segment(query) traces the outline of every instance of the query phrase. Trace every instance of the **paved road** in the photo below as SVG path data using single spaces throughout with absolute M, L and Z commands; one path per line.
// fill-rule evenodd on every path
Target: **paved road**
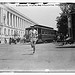
M 52 43 L 48 43 L 44 44 L 37 44 L 36 46 L 36 50 L 35 54 L 31 53 L 33 52 L 30 46 L 31 45 L 25 44 L 21 44 L 13 45 L 15 44 L 9 45 L 0 45 L 0 70 L 4 70 L 2 71 L 7 70 L 33 70 L 31 71 L 38 70 L 36 71 L 41 70 L 47 70 L 45 71 L 52 70 L 75 70 L 75 50 L 74 46 L 73 48 L 56 48 L 54 44 Z

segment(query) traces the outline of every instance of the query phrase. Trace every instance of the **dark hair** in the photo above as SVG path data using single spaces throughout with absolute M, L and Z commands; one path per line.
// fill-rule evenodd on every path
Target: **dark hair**
M 31 26 L 31 28 L 34 28 L 34 26 Z
M 34 26 L 31 26 L 31 29 L 34 29 Z

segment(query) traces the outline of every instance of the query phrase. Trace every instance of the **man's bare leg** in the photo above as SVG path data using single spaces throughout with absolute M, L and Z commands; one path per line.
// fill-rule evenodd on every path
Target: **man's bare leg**
M 33 49 L 33 41 L 31 41 L 31 46 Z
M 33 42 L 33 53 L 35 53 L 35 46 L 36 42 L 34 40 Z

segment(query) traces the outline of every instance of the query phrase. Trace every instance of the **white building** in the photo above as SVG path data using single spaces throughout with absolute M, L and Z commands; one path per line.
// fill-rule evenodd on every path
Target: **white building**
M 20 38 L 22 38 L 25 33 L 25 28 L 32 26 L 30 25 L 35 25 L 36 23 L 32 21 L 32 20 L 28 18 L 24 15 L 18 11 L 14 9 L 11 7 L 9 7 L 3 4 L 0 4 L 0 39 L 1 43 L 2 43 L 6 42 L 4 41 L 6 38 L 7 42 L 9 42 L 9 38 L 12 37 L 13 37 L 14 33 L 17 32 L 18 33 Z

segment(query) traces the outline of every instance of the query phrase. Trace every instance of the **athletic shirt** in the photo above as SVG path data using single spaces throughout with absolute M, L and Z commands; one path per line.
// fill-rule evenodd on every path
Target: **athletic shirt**
M 36 30 L 34 29 L 35 30 L 30 30 L 29 32 L 30 38 L 36 38 L 37 36 L 38 35 Z

